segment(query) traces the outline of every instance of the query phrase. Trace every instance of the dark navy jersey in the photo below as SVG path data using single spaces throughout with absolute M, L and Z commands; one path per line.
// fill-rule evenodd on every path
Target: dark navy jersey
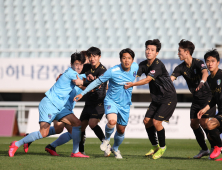
M 222 85 L 222 71 L 220 68 L 215 75 L 214 77 L 211 75 L 209 75 L 207 81 L 210 87 L 212 94 L 212 99 L 210 103 L 210 107 L 212 107 L 216 105 L 217 103 L 218 109 L 219 114 L 222 114 L 222 95 L 221 91 Z
M 100 88 L 95 89 L 95 91 L 94 92 L 90 92 L 86 94 L 86 99 L 85 104 L 88 105 L 95 105 L 101 103 L 103 103 L 104 99 L 106 95 L 106 92 L 107 82 L 106 82 L 102 84 Z M 103 74 L 107 69 L 100 63 L 100 65 L 95 69 L 92 68 L 91 64 L 86 64 L 84 65 L 82 73 L 84 73 L 87 77 L 90 74 L 97 78 Z M 83 86 L 87 86 L 90 82 L 84 82 Z
M 195 58 L 193 58 L 192 61 L 192 63 L 190 67 L 187 66 L 185 62 L 182 63 L 175 68 L 171 76 L 173 76 L 176 78 L 182 75 L 186 81 L 189 89 L 190 91 L 193 95 L 193 100 L 200 101 L 202 101 L 208 98 L 211 93 L 210 88 L 207 82 L 205 82 L 203 87 L 197 91 L 195 91 L 198 86 L 199 85 L 202 78 L 202 70 L 207 69 L 207 68 L 203 61 Z
M 160 103 L 167 103 L 171 101 L 172 100 L 177 100 L 176 95 L 175 87 L 174 87 L 173 83 L 170 78 L 169 74 L 166 69 L 164 64 L 158 59 L 156 58 L 151 65 L 148 65 L 148 61 L 146 60 L 142 61 L 139 65 L 139 69 L 136 75 L 140 77 L 144 72 L 146 76 L 151 76 L 153 80 L 149 83 L 150 90 L 151 96 L 153 101 Z

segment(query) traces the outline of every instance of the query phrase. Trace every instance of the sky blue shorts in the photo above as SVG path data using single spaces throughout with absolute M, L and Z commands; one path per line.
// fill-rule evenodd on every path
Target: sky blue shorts
M 60 121 L 62 118 L 70 114 L 74 114 L 73 111 L 64 107 L 62 109 L 57 115 L 54 120 Z
M 129 118 L 130 109 L 130 105 L 122 106 L 122 107 L 115 104 L 116 103 L 110 102 L 106 102 L 106 104 L 104 106 L 105 110 L 105 114 L 107 115 L 111 113 L 113 113 L 117 114 L 117 123 L 123 126 L 127 126 Z
M 55 118 L 59 112 L 60 112 L 58 108 L 54 105 L 53 104 L 49 99 L 48 97 L 44 97 L 41 101 L 38 108 L 39 108 L 39 122 L 46 122 L 50 124 L 51 124 L 51 123 Z

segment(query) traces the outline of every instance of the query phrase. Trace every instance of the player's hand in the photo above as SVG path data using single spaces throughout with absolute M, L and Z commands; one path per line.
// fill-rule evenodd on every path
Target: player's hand
M 56 79 L 56 81 L 60 78 L 62 74 L 60 74 Z
M 87 77 L 87 80 L 91 82 L 92 81 L 96 79 L 96 75 L 95 77 L 91 74 L 90 73 Z
M 203 81 L 202 83 L 201 81 L 200 83 L 196 89 L 195 91 L 197 91 L 203 87 L 204 85 Z
M 80 94 L 76 96 L 75 96 L 73 100 L 73 101 L 77 101 L 76 102 L 80 100 L 83 96 Z
M 83 80 L 82 80 L 77 76 L 79 75 L 76 75 L 77 79 L 72 81 L 74 82 L 74 84 L 78 86 L 82 86 L 83 84 Z
M 127 82 L 125 86 L 124 84 L 124 89 L 127 89 L 133 86 L 133 82 Z
M 208 104 L 206 107 L 200 110 L 197 114 L 197 118 L 200 119 L 201 119 L 202 115 L 204 115 L 210 108 Z

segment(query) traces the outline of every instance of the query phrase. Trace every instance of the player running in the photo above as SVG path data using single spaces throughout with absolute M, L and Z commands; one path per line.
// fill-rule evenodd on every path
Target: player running
M 220 57 L 218 52 L 214 49 L 207 52 L 204 56 L 205 61 L 208 69 L 210 71 L 210 75 L 208 76 L 207 81 L 210 87 L 212 94 L 212 99 L 208 105 L 204 108 L 198 112 L 198 119 L 201 119 L 204 115 L 208 113 L 207 110 L 216 106 L 217 104 L 218 108 L 218 113 L 214 118 L 210 119 L 207 123 L 208 134 L 215 144 L 213 152 L 210 154 L 210 158 L 213 159 L 219 156 L 221 152 L 222 146 L 221 137 L 220 139 L 220 134 L 222 131 L 222 92 L 221 94 L 222 85 L 221 81 L 222 77 L 222 70 L 218 68 L 218 67 L 220 63 Z M 215 160 L 218 161 L 222 161 L 222 158 Z
M 100 146 L 100 150 L 105 151 L 105 156 L 109 156 L 113 152 L 116 158 L 121 159 L 122 157 L 118 149 L 120 145 L 124 139 L 124 133 L 128 122 L 131 102 L 132 91 L 132 87 L 128 89 L 124 89 L 124 85 L 128 82 L 133 82 L 136 76 L 138 68 L 138 64 L 134 62 L 133 63 L 135 54 L 131 49 L 127 48 L 128 49 L 124 49 L 119 53 L 120 57 L 121 64 L 115 66 L 109 69 L 101 76 L 90 84 L 81 94 L 77 95 L 74 99 L 76 101 L 80 100 L 86 93 L 103 83 L 107 82 L 109 80 L 108 90 L 105 97 L 104 104 L 105 112 L 108 122 L 105 128 L 105 138 Z M 114 136 L 114 144 L 112 148 L 109 143 L 110 137 L 114 131 L 115 126 L 118 128 Z
M 75 64 L 81 65 L 82 68 L 85 61 L 85 58 L 78 53 L 71 54 L 71 67 L 66 70 L 63 74 L 56 82 L 52 87 L 52 88 L 45 93 L 47 95 L 41 101 L 39 105 L 39 116 L 40 130 L 35 132 L 31 133 L 19 141 L 13 141 L 10 146 L 8 153 L 10 157 L 13 157 L 18 148 L 25 143 L 29 143 L 34 141 L 45 137 L 49 134 L 50 126 L 51 122 L 55 119 L 57 119 L 64 123 L 72 126 L 72 135 L 73 143 L 73 149 L 71 157 L 83 157 L 88 158 L 89 156 L 84 155 L 79 152 L 80 131 L 81 125 L 79 119 L 73 114 L 71 114 L 69 106 L 72 105 L 66 105 L 70 96 L 70 92 L 75 88 L 75 84 L 73 82 L 79 74 L 75 71 Z
M 207 105 L 208 101 L 210 101 L 212 96 L 210 88 L 207 82 L 206 82 L 208 75 L 207 67 L 205 65 L 203 61 L 192 57 L 193 52 L 195 48 L 194 44 L 193 43 L 189 41 L 181 40 L 179 44 L 178 54 L 181 61 L 182 59 L 184 62 L 177 66 L 174 70 L 171 76 L 171 80 L 173 81 L 178 77 L 182 75 L 186 81 L 189 89 L 192 94 L 193 94 L 193 98 L 192 105 L 190 109 L 191 128 L 192 128 L 198 143 L 201 148 L 200 152 L 192 158 L 200 158 L 204 156 L 210 155 L 210 151 L 209 151 L 204 138 L 204 134 L 201 128 L 202 127 L 206 134 L 208 134 L 207 125 L 207 123 L 210 117 L 214 117 L 216 111 L 215 107 L 210 110 L 199 120 L 197 118 L 197 113 L 203 108 Z M 209 141 L 211 145 L 211 148 L 214 148 L 214 142 L 208 138 Z M 211 153 L 212 151 L 214 149 L 211 149 Z
M 82 112 L 80 116 L 81 124 L 81 140 L 79 146 L 79 148 L 80 152 L 85 154 L 84 150 L 85 136 L 85 130 L 88 125 L 89 125 L 101 142 L 105 137 L 105 136 L 101 128 L 98 124 L 102 118 L 104 114 L 105 110 L 104 109 L 104 100 L 106 95 L 106 91 L 107 83 L 105 82 L 98 88 L 86 94 L 85 106 L 84 107 Z M 100 61 L 101 57 L 101 53 L 100 49 L 95 47 L 91 47 L 86 51 L 90 64 L 85 64 L 83 70 L 83 72 L 88 78 L 89 76 L 91 81 L 84 81 L 80 79 L 75 80 L 75 85 L 80 85 L 85 87 L 89 85 L 95 78 L 97 78 L 103 74 L 107 69 L 102 65 Z
M 143 121 L 150 141 L 153 146 L 150 151 L 145 156 L 152 156 L 153 159 L 157 159 L 161 157 L 164 153 L 166 149 L 165 138 L 165 130 L 162 124 L 162 120 L 168 122 L 174 111 L 177 103 L 177 97 L 176 92 L 174 86 L 166 69 L 164 65 L 160 60 L 156 58 L 161 48 L 161 42 L 157 39 L 152 40 L 145 41 L 145 49 L 146 47 L 145 53 L 147 60 L 142 61 L 139 65 L 139 69 L 137 75 L 140 76 L 144 73 L 147 77 L 137 82 L 126 83 L 125 88 L 129 88 L 133 86 L 137 86 L 144 85 L 149 83 L 150 90 L 152 101 L 146 113 L 145 117 Z M 156 131 L 158 136 L 159 144 L 157 140 Z

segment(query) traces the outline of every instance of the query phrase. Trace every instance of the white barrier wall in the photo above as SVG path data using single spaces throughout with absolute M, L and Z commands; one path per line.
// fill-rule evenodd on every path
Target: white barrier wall
M 166 138 L 171 139 L 194 139 L 195 137 L 191 128 L 190 127 L 190 113 L 189 108 L 185 109 L 179 109 L 179 108 L 175 110 L 173 115 L 170 120 L 169 123 L 164 122 L 163 125 L 165 129 L 166 133 Z M 147 138 L 147 134 L 145 128 L 143 124 L 143 119 L 146 112 L 146 109 L 131 109 L 129 122 L 125 132 L 125 137 L 128 138 Z M 29 115 L 27 128 L 26 133 L 28 133 L 39 130 L 39 123 L 38 125 L 39 116 L 38 109 L 36 108 L 31 108 L 29 112 Z M 86 136 L 91 138 L 95 138 L 96 137 L 93 131 L 88 127 L 86 130 Z M 105 115 L 99 124 L 105 133 L 105 125 L 107 121 L 106 120 Z M 74 111 L 75 115 L 78 117 L 80 116 L 82 109 L 80 108 L 75 108 Z M 56 136 L 60 136 L 58 135 L 54 135 L 54 137 Z M 113 138 L 114 134 L 114 132 L 112 136 Z

